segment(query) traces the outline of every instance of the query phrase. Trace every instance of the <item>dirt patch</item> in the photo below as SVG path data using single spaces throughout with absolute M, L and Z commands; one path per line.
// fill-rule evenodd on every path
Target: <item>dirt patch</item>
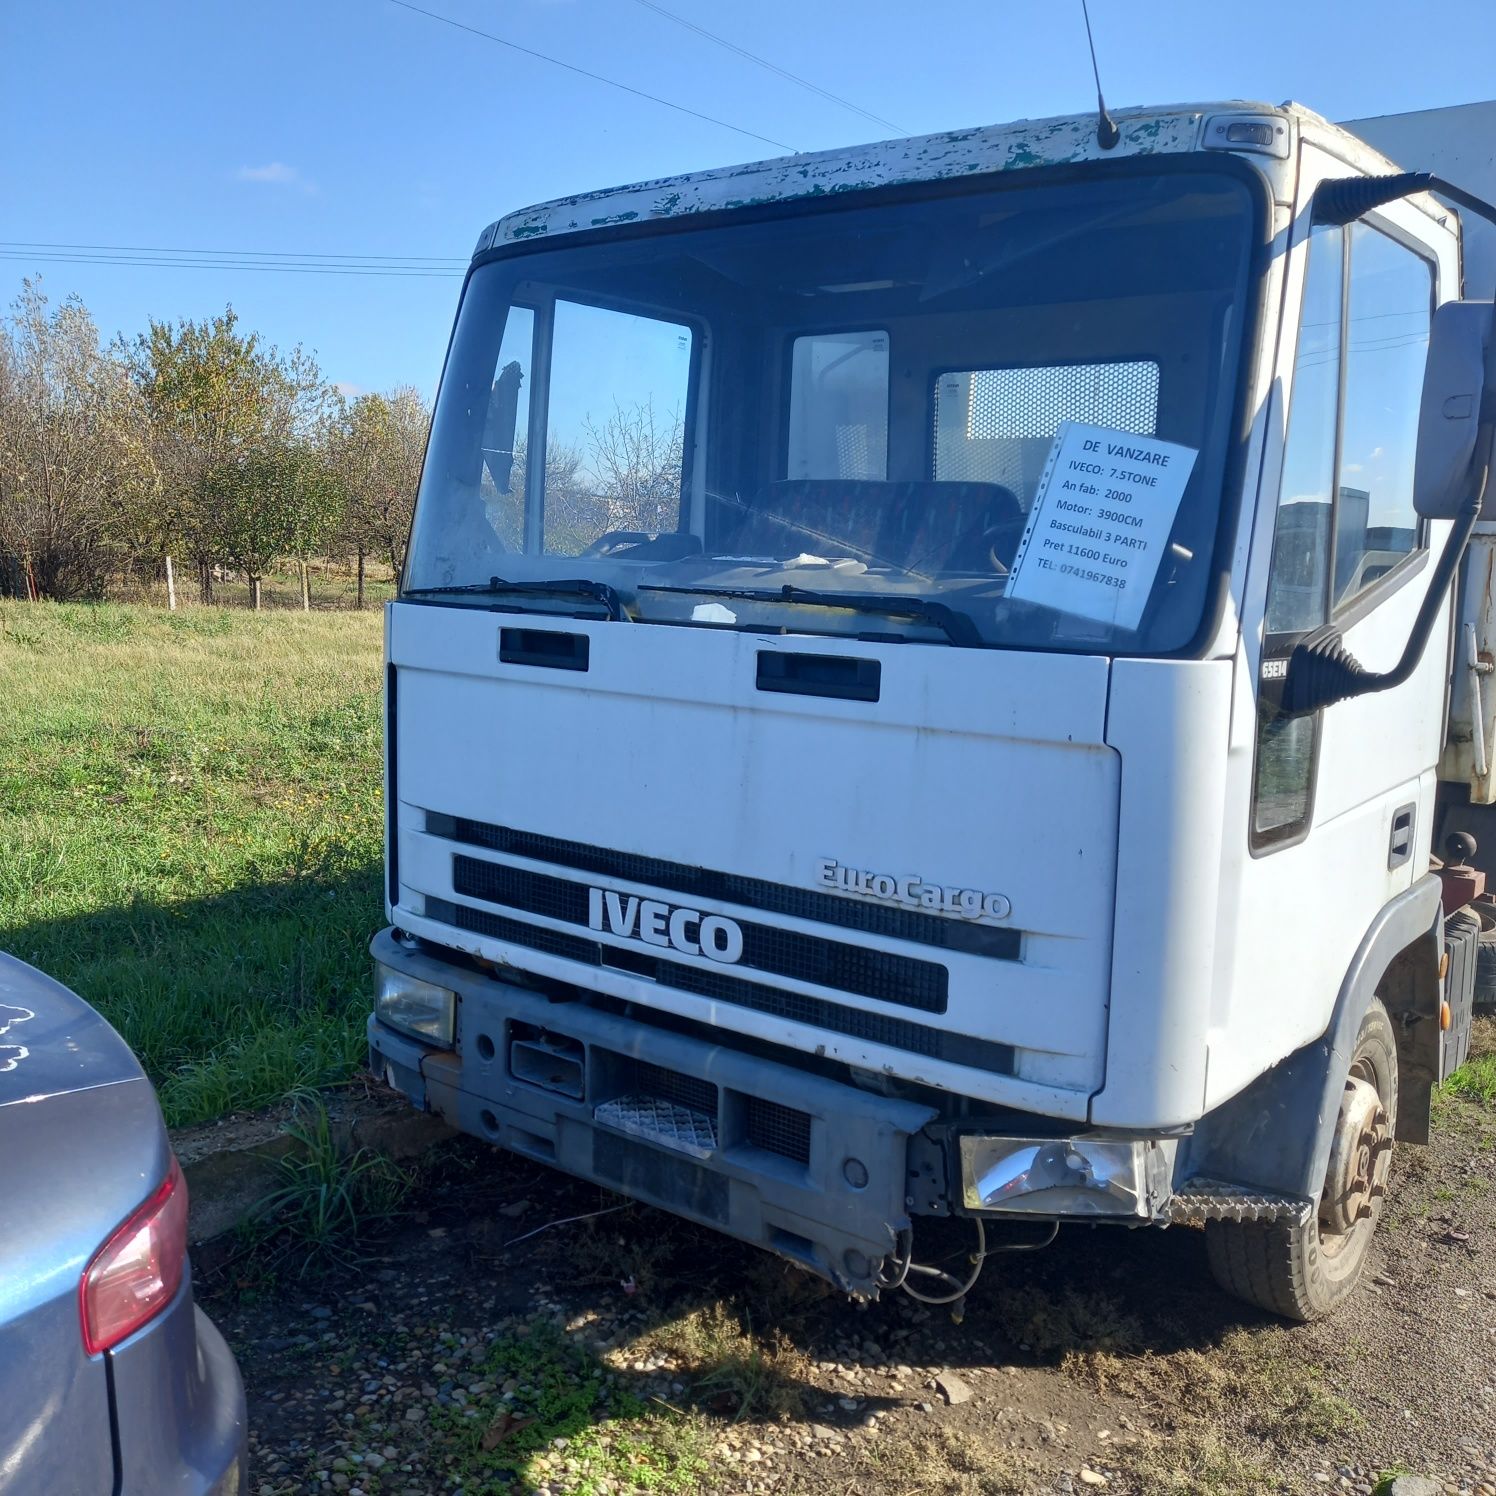
M 1408 1468 L 1435 1476 L 1447 1491 L 1496 1494 L 1496 1112 L 1445 1096 L 1430 1150 L 1400 1149 L 1391 1208 L 1361 1297 L 1332 1323 L 1291 1328 L 1222 1298 L 1209 1279 L 1200 1234 L 1069 1227 L 1047 1251 L 992 1259 L 961 1324 L 898 1295 L 860 1308 L 776 1259 L 463 1139 L 445 1148 L 409 1211 L 368 1238 L 361 1268 L 326 1279 L 257 1279 L 253 1258 L 202 1273 L 201 1298 L 235 1345 L 250 1397 L 254 1493 L 346 1490 L 376 1496 L 461 1492 L 619 1493 L 648 1490 L 805 1493 L 809 1496 L 995 1496 L 1009 1492 L 1369 1492 L 1383 1474 Z

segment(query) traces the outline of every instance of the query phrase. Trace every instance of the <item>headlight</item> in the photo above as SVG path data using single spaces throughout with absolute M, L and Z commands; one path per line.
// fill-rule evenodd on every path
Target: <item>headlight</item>
M 1061 1216 L 1121 1216 L 1152 1217 L 1168 1198 L 1177 1140 L 1085 1135 L 1069 1138 L 1034 1139 L 965 1135 L 959 1140 L 964 1204 L 970 1209 Z
M 413 977 L 381 963 L 375 962 L 376 989 L 375 1012 L 380 1021 L 428 1042 L 449 1047 L 453 1044 L 455 1028 L 455 995 L 453 991 Z

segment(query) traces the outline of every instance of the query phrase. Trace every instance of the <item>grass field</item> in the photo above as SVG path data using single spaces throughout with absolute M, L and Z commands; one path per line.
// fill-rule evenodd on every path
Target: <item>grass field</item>
M 111 1018 L 158 1084 L 169 1123 L 181 1124 L 271 1102 L 294 1088 L 344 1078 L 362 1055 L 361 1027 L 369 1006 L 367 941 L 380 922 L 380 613 L 185 609 L 175 614 L 145 607 L 27 605 L 0 603 L 0 945 L 73 987 Z

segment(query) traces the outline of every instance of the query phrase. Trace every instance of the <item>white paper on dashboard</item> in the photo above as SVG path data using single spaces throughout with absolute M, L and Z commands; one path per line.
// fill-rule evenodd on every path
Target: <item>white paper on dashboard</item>
M 1198 450 L 1152 437 L 1066 421 L 1059 428 L 1038 485 L 1036 497 L 1012 567 L 1005 596 L 1043 604 L 1077 616 L 1131 630 L 1137 628 L 1160 565 Z

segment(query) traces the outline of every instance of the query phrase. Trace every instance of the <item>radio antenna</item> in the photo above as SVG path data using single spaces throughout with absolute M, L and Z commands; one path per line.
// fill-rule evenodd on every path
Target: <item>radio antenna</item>
M 1107 109 L 1103 97 L 1089 15 L 1087 0 L 1081 0 L 1083 14 L 1097 92 L 1098 118 L 1096 136 L 1099 147 L 1103 150 L 1112 150 L 1120 141 L 1120 130 Z

